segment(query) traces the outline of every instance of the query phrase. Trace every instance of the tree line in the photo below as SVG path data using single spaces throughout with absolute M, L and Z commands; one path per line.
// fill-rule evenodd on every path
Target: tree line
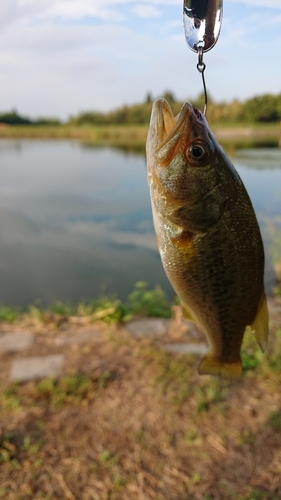
M 275 123 L 281 121 L 281 93 L 277 95 L 265 94 L 253 97 L 243 102 L 235 99 L 231 102 L 216 102 L 208 95 L 208 106 L 207 117 L 209 122 L 214 123 Z M 138 104 L 124 105 L 110 112 L 92 111 L 81 112 L 75 116 L 70 117 L 66 124 L 75 126 L 88 125 L 148 125 L 150 118 L 152 104 L 153 100 L 152 96 L 149 92 L 145 98 L 144 102 Z M 10 125 L 60 125 L 61 121 L 55 118 L 41 118 L 34 120 L 19 115 L 15 109 L 10 112 L 4 113 L 0 113 L 0 123 Z M 175 115 L 180 111 L 183 102 L 176 99 L 175 95 L 171 91 L 167 91 L 162 95 L 170 104 Z M 204 106 L 204 95 L 200 94 L 195 100 L 188 100 L 195 106 L 202 110 Z
M 9 125 L 60 125 L 61 123 L 60 119 L 54 118 L 45 118 L 31 119 L 27 117 L 23 116 L 22 116 L 17 112 L 18 111 L 14 109 L 12 110 L 13 111 L 0 113 L 0 124 Z
M 254 97 L 242 102 L 236 99 L 231 102 L 215 102 L 208 95 L 208 109 L 207 113 L 208 121 L 214 123 L 275 123 L 281 121 L 281 93 L 277 95 L 266 94 Z M 97 125 L 124 124 L 148 124 L 150 119 L 152 101 L 153 101 L 151 94 L 147 94 L 145 101 L 139 104 L 134 104 L 130 106 L 125 105 L 115 110 L 105 113 L 90 111 L 78 114 L 70 119 L 70 123 L 77 125 L 90 124 Z M 179 112 L 184 102 L 177 100 L 172 92 L 168 91 L 162 95 L 170 104 L 175 115 Z M 197 99 L 188 101 L 203 111 L 204 105 L 204 95 L 200 94 Z

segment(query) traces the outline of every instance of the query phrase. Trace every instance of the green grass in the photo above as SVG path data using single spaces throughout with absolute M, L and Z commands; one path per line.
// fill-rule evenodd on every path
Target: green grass
M 70 375 L 65 375 L 57 379 L 53 378 L 45 378 L 39 381 L 35 381 L 24 384 L 15 383 L 10 385 L 8 389 L 2 394 L 2 404 L 6 409 L 15 411 L 19 410 L 25 405 L 35 406 L 37 404 L 43 404 L 51 407 L 58 408 L 66 404 L 78 406 L 87 404 L 101 392 L 115 377 L 114 373 L 107 370 L 103 370 L 95 377 L 80 372 L 76 372 Z
M 66 304 L 60 301 L 58 301 L 46 309 L 35 304 L 29 306 L 26 311 L 21 311 L 17 308 L 12 308 L 5 306 L 0 307 L 0 322 L 13 322 L 23 317 L 27 317 L 41 323 L 59 322 L 72 316 L 84 317 L 91 321 L 101 320 L 108 324 L 130 321 L 135 315 L 154 317 L 171 318 L 172 314 L 171 306 L 175 303 L 168 300 L 165 292 L 158 285 L 154 288 L 149 288 L 146 282 L 140 281 L 136 283 L 134 290 L 128 296 L 127 300 L 122 302 L 114 295 L 109 296 L 103 295 L 97 298 L 87 302 L 81 302 L 76 305 Z

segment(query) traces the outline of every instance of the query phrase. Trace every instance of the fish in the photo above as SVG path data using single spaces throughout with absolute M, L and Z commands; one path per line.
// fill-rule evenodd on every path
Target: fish
M 210 130 L 205 116 L 188 102 L 184 103 L 179 114 L 175 118 L 168 102 L 160 97 L 153 103 L 146 145 L 147 173 L 157 245 L 165 272 L 182 305 L 184 317 L 201 326 L 207 338 L 208 350 L 198 367 L 199 374 L 208 374 L 230 379 L 240 379 L 242 375 L 241 346 L 246 328 L 250 327 L 263 352 L 266 347 L 268 336 L 268 315 L 264 284 L 264 250 L 261 234 L 254 210 L 248 194 L 238 173 Z

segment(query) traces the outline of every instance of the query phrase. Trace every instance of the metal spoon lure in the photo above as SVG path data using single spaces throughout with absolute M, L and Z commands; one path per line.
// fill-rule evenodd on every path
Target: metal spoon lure
M 183 9 L 183 18 L 185 37 L 189 47 L 193 51 L 198 53 L 198 59 L 197 70 L 201 73 L 205 98 L 204 115 L 206 115 L 207 107 L 207 93 L 204 75 L 204 73 L 206 66 L 203 60 L 203 53 L 212 49 L 217 42 L 220 32 L 222 20 L 223 0 L 184 0 Z

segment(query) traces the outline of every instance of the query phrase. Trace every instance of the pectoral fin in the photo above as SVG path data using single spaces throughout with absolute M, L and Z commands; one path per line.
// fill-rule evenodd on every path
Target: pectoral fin
M 250 326 L 253 332 L 257 342 L 264 353 L 267 345 L 268 335 L 268 313 L 266 299 L 265 295 L 263 293 L 256 316 L 254 320 Z

